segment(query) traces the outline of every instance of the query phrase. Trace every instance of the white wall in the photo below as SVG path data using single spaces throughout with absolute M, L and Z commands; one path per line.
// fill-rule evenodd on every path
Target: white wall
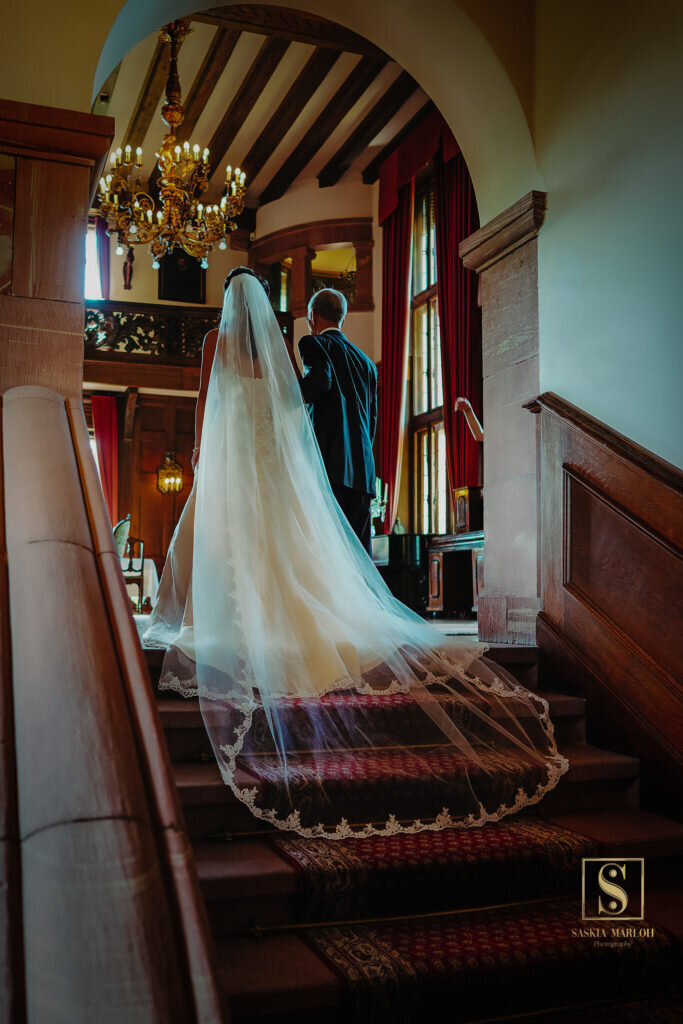
M 145 246 L 138 246 L 135 251 L 135 260 L 133 266 L 132 288 L 126 291 L 123 286 L 123 265 L 125 257 L 115 255 L 116 243 L 112 238 L 111 243 L 110 272 L 110 299 L 114 301 L 149 303 L 158 303 L 158 272 L 152 268 L 152 258 Z M 223 301 L 223 284 L 225 277 L 232 268 L 248 263 L 247 253 L 228 249 L 224 251 L 215 249 L 209 258 L 209 266 L 206 272 L 206 306 L 221 306 Z M 164 300 L 163 305 L 174 305 L 176 302 Z
M 285 196 L 258 209 L 255 234 L 258 238 L 300 223 L 308 223 L 318 220 L 327 220 L 344 217 L 373 217 L 373 200 L 376 186 L 370 187 L 363 184 L 358 174 L 357 180 L 348 181 L 344 179 L 333 187 L 321 189 L 318 185 L 317 178 L 306 176 L 296 180 Z
M 540 362 L 541 390 L 552 390 L 665 459 L 681 466 L 683 459 L 683 421 L 681 391 L 683 376 L 683 283 L 681 249 L 683 242 L 683 133 L 680 114 L 683 91 L 683 4 L 678 0 L 660 0 L 647 4 L 625 0 L 575 0 L 537 4 L 536 138 L 539 161 L 549 195 L 549 210 L 539 237 Z

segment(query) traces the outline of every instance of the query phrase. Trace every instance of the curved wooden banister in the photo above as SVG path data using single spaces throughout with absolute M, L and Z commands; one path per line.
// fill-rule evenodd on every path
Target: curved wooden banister
M 9 584 L 19 829 L 23 889 L 27 1017 L 44 1021 L 84 1019 L 161 1024 L 214 1024 L 226 1020 L 216 986 L 208 928 L 157 715 L 123 583 L 80 405 L 42 387 L 21 387 L 5 393 L 3 407 L 6 527 Z

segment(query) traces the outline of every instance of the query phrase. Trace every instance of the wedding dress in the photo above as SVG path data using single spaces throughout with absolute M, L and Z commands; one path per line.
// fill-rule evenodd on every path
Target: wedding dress
M 253 276 L 234 277 L 226 293 L 205 408 L 199 461 L 192 491 L 173 536 L 145 644 L 167 648 L 159 686 L 198 698 L 223 780 L 254 815 L 278 827 L 309 836 L 342 837 L 481 825 L 538 802 L 568 768 L 556 745 L 546 702 L 481 657 L 482 647 L 443 635 L 395 599 L 346 521 L 333 496 L 284 340 L 263 288 Z

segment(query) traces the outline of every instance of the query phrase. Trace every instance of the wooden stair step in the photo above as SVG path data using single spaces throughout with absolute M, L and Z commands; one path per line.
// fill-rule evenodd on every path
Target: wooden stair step
M 334 973 L 297 933 L 282 932 L 257 938 L 227 937 L 217 941 L 219 974 L 231 1011 L 231 1020 L 283 1024 L 295 1020 L 344 1021 L 342 1010 L 345 991 Z M 617 1002 L 627 997 L 620 973 L 607 970 L 614 957 L 608 949 L 596 950 L 574 962 L 574 968 L 580 967 L 579 973 L 571 973 L 572 985 L 547 995 L 547 1004 L 535 1008 L 540 1014 L 561 1008 L 564 1013 L 573 1005 L 580 1007 L 597 999 Z M 467 993 L 470 1004 L 477 1005 L 476 993 L 490 986 L 496 991 L 496 1017 L 477 1015 L 477 1021 L 496 1020 L 524 1012 L 527 1008 L 528 987 L 499 988 L 498 964 L 495 960 L 489 968 L 482 962 L 472 976 L 476 989 Z M 515 932 L 522 932 L 525 922 L 553 915 L 554 903 L 539 907 L 521 905 L 505 913 L 511 927 L 501 930 L 498 922 L 499 912 L 494 909 L 468 913 L 468 917 L 487 929 L 490 919 L 495 943 L 505 942 L 508 933 L 512 938 L 510 956 L 515 957 Z M 646 921 L 671 933 L 680 942 L 683 937 L 683 888 L 676 886 L 656 891 L 646 905 Z M 557 975 L 559 961 L 567 957 L 561 931 L 555 943 L 546 943 L 543 955 L 534 959 L 533 977 L 543 978 L 545 957 L 549 971 Z M 660 994 L 664 970 L 652 965 L 650 976 L 642 978 L 638 956 L 634 956 L 633 965 L 639 970 L 630 974 L 634 992 Z M 558 901 L 565 908 L 566 929 L 573 920 L 575 907 L 577 929 L 582 926 L 578 901 Z M 605 973 L 595 975 L 595 958 L 605 957 Z M 459 983 L 473 984 L 466 974 L 460 976 Z M 464 1022 L 476 1019 L 469 1015 L 456 1018 Z M 589 992 L 583 987 L 589 978 Z M 418 974 L 425 966 L 417 964 Z
M 264 927 L 282 926 L 297 919 L 297 897 L 304 880 L 299 871 L 267 842 L 259 839 L 247 839 L 227 843 L 196 842 L 194 848 L 201 888 L 213 923 L 218 934 L 248 930 L 256 923 Z M 646 882 L 648 886 L 673 884 L 679 878 L 683 853 L 683 825 L 635 808 L 621 810 L 560 814 L 552 817 L 549 822 L 593 839 L 599 845 L 595 856 L 644 856 L 646 860 Z M 501 872 L 516 870 L 514 860 L 495 862 L 487 858 L 480 869 L 494 872 L 489 891 L 499 886 Z M 444 885 L 449 873 L 460 871 L 456 860 L 449 864 L 439 863 L 439 877 Z M 579 893 L 580 881 L 577 873 L 575 889 Z M 539 890 L 535 895 L 539 898 L 548 894 Z M 420 909 L 432 909 L 423 904 Z M 450 909 L 445 904 L 440 909 Z
M 596 748 L 586 744 L 574 744 L 564 747 L 562 751 L 570 763 L 569 771 L 562 777 L 557 788 L 545 796 L 541 806 L 548 812 L 590 809 L 632 803 L 637 795 L 638 759 Z M 176 779 L 190 837 L 207 836 L 225 829 L 236 832 L 268 829 L 258 821 L 223 782 L 216 763 L 181 763 L 174 763 Z M 240 787 L 251 787 L 259 785 L 247 772 L 240 772 L 236 778 Z
M 198 701 L 179 697 L 160 699 L 158 704 L 162 725 L 166 735 L 170 756 L 173 761 L 213 759 L 210 740 L 207 735 Z M 585 740 L 584 698 L 568 695 L 539 692 L 549 703 L 550 713 L 558 743 L 579 743 Z
M 337 1019 L 335 1012 L 342 998 L 342 983 L 334 973 L 299 935 L 288 933 L 254 938 L 244 937 L 219 940 L 216 946 L 219 980 L 225 993 L 232 1020 L 270 1018 L 279 1022 L 295 1014 L 297 1020 L 326 1021 Z

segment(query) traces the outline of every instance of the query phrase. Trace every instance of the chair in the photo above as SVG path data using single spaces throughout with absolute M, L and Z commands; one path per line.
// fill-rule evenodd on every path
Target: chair
M 114 541 L 119 558 L 123 558 L 130 530 L 131 522 L 131 514 L 129 513 L 125 518 L 119 521 L 113 529 Z
M 141 614 L 142 610 L 144 575 L 144 540 L 129 535 L 126 541 L 123 558 L 128 557 L 128 563 L 122 570 L 125 583 L 137 586 L 138 590 L 137 612 Z M 133 562 L 138 562 L 137 569 Z

